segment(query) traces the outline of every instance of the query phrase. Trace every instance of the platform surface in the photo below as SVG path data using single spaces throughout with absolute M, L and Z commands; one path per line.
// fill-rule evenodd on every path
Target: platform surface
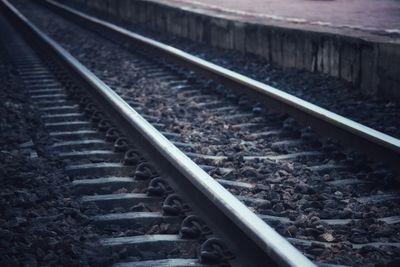
M 392 36 L 396 38 L 400 37 L 400 0 L 217 0 L 150 0 L 152 1 L 182 7 L 187 7 L 203 13 L 219 14 L 236 17 L 253 22 L 261 22 L 266 24 L 273 23 L 278 23 L 288 25 L 304 26 L 311 25 L 338 30 L 353 30 L 362 31 L 375 34 Z

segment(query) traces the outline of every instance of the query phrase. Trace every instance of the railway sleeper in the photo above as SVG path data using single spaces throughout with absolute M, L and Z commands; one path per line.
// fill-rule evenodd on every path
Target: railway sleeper
M 147 188 L 148 181 L 138 181 L 133 178 L 129 177 L 99 177 L 101 178 L 82 179 L 74 180 L 72 183 L 73 190 L 75 194 L 79 195 L 86 194 L 86 195 L 93 194 L 103 194 L 113 192 L 123 188 L 129 191 L 135 190 L 144 192 Z

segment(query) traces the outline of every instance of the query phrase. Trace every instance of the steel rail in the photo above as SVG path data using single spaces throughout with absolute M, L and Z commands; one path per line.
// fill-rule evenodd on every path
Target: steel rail
M 158 171 L 164 176 L 169 178 L 173 186 L 193 208 L 196 213 L 206 219 L 212 229 L 218 229 L 218 233 L 225 239 L 231 242 L 238 266 L 289 266 L 306 267 L 315 265 L 304 256 L 288 242 L 238 200 L 177 148 L 124 101 L 118 95 L 64 49 L 34 25 L 6 0 L 0 0 L 0 10 L 19 30 L 25 39 L 37 49 L 67 70 L 82 87 L 88 91 L 94 102 L 100 106 L 114 119 L 113 121 L 132 143 L 141 148 L 152 161 L 157 162 Z
M 253 97 L 258 101 L 267 104 L 267 106 L 280 112 L 287 113 L 305 126 L 309 126 L 322 135 L 336 139 L 344 145 L 352 147 L 365 153 L 371 158 L 376 160 L 383 161 L 396 171 L 400 173 L 400 140 L 332 112 L 294 96 L 272 87 L 194 56 L 175 48 L 132 32 L 128 30 L 113 24 L 96 18 L 75 10 L 65 5 L 50 0 L 40 1 L 40 2 L 55 11 L 87 26 L 110 34 L 115 37 L 128 42 L 134 42 L 152 50 L 162 56 L 184 65 L 206 76 L 219 81 L 243 93 L 244 92 Z

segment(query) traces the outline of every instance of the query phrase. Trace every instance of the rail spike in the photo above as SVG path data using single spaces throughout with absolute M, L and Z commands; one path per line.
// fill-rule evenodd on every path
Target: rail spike
M 211 234 L 211 230 L 201 218 L 195 215 L 189 215 L 189 216 L 185 218 L 182 222 L 180 230 L 180 236 L 183 238 L 194 239 L 199 238 L 205 240 L 205 236 L 209 235 Z
M 104 120 L 104 114 L 102 112 L 98 111 L 97 111 L 93 113 L 90 119 L 91 119 L 92 122 L 97 123 L 101 121 L 103 118 Z
M 199 257 L 200 255 L 200 262 L 204 264 L 218 264 L 218 266 L 229 266 L 228 261 L 234 258 L 234 255 L 229 250 L 222 240 L 214 237 L 208 239 L 201 245 L 200 252 Z
M 99 130 L 99 131 L 104 132 L 105 132 L 109 129 L 112 128 L 112 124 L 109 120 L 105 119 L 104 119 L 100 121 L 97 126 Z
M 89 103 L 85 106 L 84 111 L 86 114 L 91 115 L 97 111 L 98 111 L 98 109 L 96 105 L 92 103 Z
M 175 194 L 170 194 L 164 201 L 162 208 L 164 212 L 165 215 L 179 216 L 184 214 L 186 212 L 191 211 L 191 209 L 183 200 L 179 195 Z
M 91 103 L 90 100 L 90 98 L 88 96 L 84 95 L 79 99 L 79 105 L 81 106 L 85 106 L 90 103 Z
M 143 162 L 138 165 L 134 173 L 134 178 L 138 180 L 147 180 L 158 176 L 152 165 L 146 162 Z
M 140 153 L 140 152 L 135 149 L 130 149 L 125 152 L 124 159 L 123 161 L 125 165 L 129 165 L 131 166 L 136 165 L 143 161 L 143 159 Z
M 147 193 L 148 195 L 159 196 L 165 196 L 171 194 L 173 191 L 166 180 L 162 178 L 158 177 L 156 177 L 151 180 L 147 189 Z
M 110 128 L 106 133 L 105 139 L 107 140 L 105 141 L 111 142 L 115 142 L 117 139 L 121 137 L 121 135 L 120 131 L 119 131 L 115 128 Z
M 129 150 L 130 145 L 128 140 L 124 137 L 119 137 L 114 143 L 114 150 L 117 152 L 127 152 L 125 151 Z

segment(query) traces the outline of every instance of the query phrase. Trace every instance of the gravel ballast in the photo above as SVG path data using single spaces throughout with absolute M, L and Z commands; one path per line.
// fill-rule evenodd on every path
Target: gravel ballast
M 52 143 L 37 112 L 37 108 L 33 105 L 19 76 L 18 70 L 13 63 L 15 55 L 20 59 L 24 59 L 24 54 L 18 48 L 17 42 L 8 23 L 2 18 L 0 22 L 2 26 L 0 30 L 0 100 L 2 104 L 0 108 L 0 210 L 0 261 L 2 266 L 108 266 L 112 261 L 114 255 L 97 248 L 97 235 L 94 229 L 88 225 L 90 221 L 87 214 L 91 212 L 90 208 L 80 205 L 71 195 L 70 185 L 71 179 L 64 171 L 64 165 L 49 148 Z

